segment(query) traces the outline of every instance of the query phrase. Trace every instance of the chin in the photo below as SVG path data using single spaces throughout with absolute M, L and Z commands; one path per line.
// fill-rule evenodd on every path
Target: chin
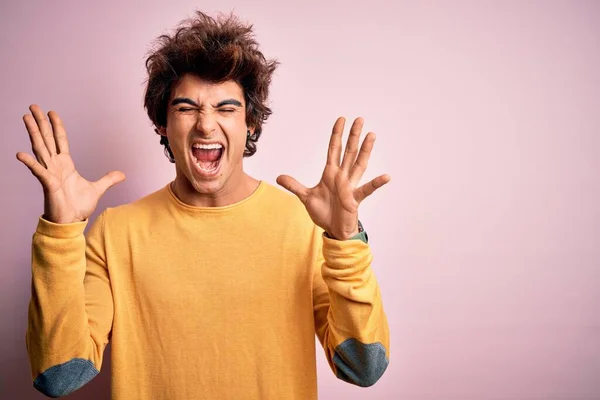
M 220 191 L 224 185 L 224 174 L 220 170 L 216 173 L 208 177 L 203 174 L 199 174 L 196 168 L 191 164 L 188 178 L 192 187 L 193 187 L 196 192 L 204 194 L 211 194 L 216 193 Z
M 192 180 L 191 185 L 197 193 L 202 194 L 210 195 L 215 194 L 221 191 L 224 185 L 222 181 L 220 180 L 215 180 L 208 182 L 204 181 Z

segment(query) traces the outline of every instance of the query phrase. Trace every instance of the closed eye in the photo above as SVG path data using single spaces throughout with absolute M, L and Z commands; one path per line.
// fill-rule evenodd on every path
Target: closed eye
M 236 110 L 231 108 L 228 108 L 224 109 L 220 109 L 221 112 L 232 113 L 230 112 L 235 112 Z
M 177 111 L 182 112 L 187 112 L 196 110 L 195 108 L 185 107 L 180 107 L 182 108 L 178 108 Z

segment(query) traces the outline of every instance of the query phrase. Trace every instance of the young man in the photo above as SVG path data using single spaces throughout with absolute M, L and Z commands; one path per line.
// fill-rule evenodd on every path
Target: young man
M 144 103 L 169 158 L 176 167 L 176 179 L 158 191 L 132 203 L 102 211 L 85 238 L 84 229 L 104 191 L 125 179 L 124 173 L 115 170 L 96 182 L 89 182 L 78 174 L 71 159 L 65 130 L 57 113 L 48 112 L 49 122 L 37 105 L 24 118 L 35 157 L 22 152 L 16 155 L 43 184 L 46 208 L 33 237 L 32 293 L 26 342 L 35 388 L 52 398 L 69 394 L 93 379 L 100 372 L 105 345 L 112 340 L 112 398 L 117 399 L 317 399 L 315 334 L 319 338 L 333 372 L 342 380 L 361 386 L 372 386 L 383 374 L 389 362 L 389 332 L 376 279 L 371 268 L 372 255 L 357 214 L 359 203 L 389 180 L 387 174 L 359 187 L 375 138 L 371 132 L 358 149 L 363 120 L 354 120 L 343 157 L 341 142 L 345 119 L 339 118 L 333 127 L 325 170 L 318 185 L 308 189 L 287 175 L 276 180 L 294 195 L 251 177 L 243 171 L 243 158 L 254 154 L 263 123 L 272 112 L 266 105 L 271 77 L 277 63 L 265 59 L 253 38 L 251 28 L 232 17 L 215 19 L 200 13 L 180 26 L 175 36 L 163 36 L 147 61 L 149 77 Z

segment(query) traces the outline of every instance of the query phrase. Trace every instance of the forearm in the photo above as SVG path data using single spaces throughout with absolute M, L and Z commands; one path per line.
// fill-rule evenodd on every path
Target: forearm
M 371 266 L 372 256 L 368 245 L 361 240 L 346 241 L 342 242 L 324 237 L 323 252 L 324 260 L 321 271 L 328 295 L 329 305 L 325 330 L 323 336 L 330 363 L 339 378 L 361 386 L 369 386 L 375 383 L 386 369 L 389 359 L 389 330 L 381 299 L 380 289 Z
M 350 243 L 342 243 L 325 237 L 323 250 L 325 262 L 322 267 L 322 273 L 323 279 L 328 288 L 330 303 L 330 322 L 337 334 L 352 337 L 364 343 L 368 343 L 378 340 L 384 340 L 387 348 L 387 335 L 380 335 L 383 331 L 387 332 L 387 319 L 383 309 L 380 290 L 377 280 L 371 266 L 373 257 L 367 244 L 361 241 L 355 240 Z
M 41 219 L 37 230 L 33 237 L 32 254 L 32 287 L 26 340 L 32 375 L 37 388 L 46 394 L 65 394 L 56 389 L 56 383 L 79 379 L 78 375 L 85 375 L 90 378 L 78 385 L 69 385 L 79 387 L 97 374 L 102 362 L 102 354 L 108 340 L 106 329 L 108 319 L 112 322 L 112 301 L 106 303 L 106 287 L 110 291 L 108 276 L 98 264 L 88 269 L 86 253 L 86 241 L 83 231 L 86 222 L 64 225 L 53 224 Z

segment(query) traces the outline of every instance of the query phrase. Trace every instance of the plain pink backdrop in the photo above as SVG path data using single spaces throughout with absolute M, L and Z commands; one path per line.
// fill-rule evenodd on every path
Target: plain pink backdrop
M 174 168 L 166 159 L 143 109 L 144 57 L 152 40 L 200 7 L 205 12 L 232 11 L 253 24 L 265 54 L 283 62 L 274 78 L 271 100 L 274 113 L 266 125 L 255 156 L 245 163 L 249 173 L 274 184 L 277 174 L 288 173 L 307 185 L 316 183 L 324 165 L 330 129 L 337 116 L 365 117 L 366 129 L 379 134 L 365 180 L 387 172 L 393 181 L 361 205 L 361 217 L 370 235 L 375 260 L 373 267 L 379 280 L 391 330 L 391 362 L 385 375 L 374 387 L 364 390 L 335 379 L 319 351 L 319 392 L 322 399 L 493 400 L 600 400 L 600 1 L 361 2 L 191 1 L 3 1 L 0 7 L 0 114 L 2 141 L 0 148 L 1 225 L 0 230 L 0 399 L 41 399 L 31 384 L 24 340 L 30 285 L 30 240 L 43 209 L 40 185 L 14 155 L 31 149 L 21 118 L 31 102 L 58 111 L 65 120 L 76 165 L 85 178 L 96 179 L 111 169 L 123 169 L 129 179 L 106 194 L 93 217 L 106 207 L 129 202 L 162 187 L 174 177 Z M 98 378 L 71 398 L 93 400 L 109 397 L 109 362 Z

